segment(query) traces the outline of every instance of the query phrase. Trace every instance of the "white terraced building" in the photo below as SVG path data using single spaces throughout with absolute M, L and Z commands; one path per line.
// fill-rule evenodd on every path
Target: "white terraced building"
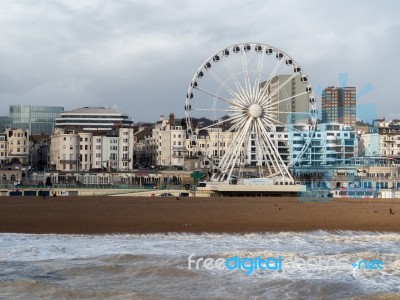
M 192 145 L 190 139 L 187 139 L 185 143 L 188 157 L 195 157 L 200 155 L 196 152 L 198 147 L 201 153 L 205 155 L 217 165 L 223 156 L 232 147 L 232 143 L 237 132 L 225 131 L 220 128 L 209 128 L 207 131 L 207 135 L 199 135 L 196 146 Z M 243 145 L 240 151 L 238 162 L 242 166 L 250 166 L 265 165 L 265 160 L 261 157 L 258 156 L 260 150 L 254 134 L 252 134 L 250 142 L 247 148 Z M 278 150 L 284 162 L 288 163 L 289 158 L 288 137 L 288 133 L 283 126 L 276 126 L 273 132 L 270 133 L 270 137 L 275 146 Z M 207 168 L 212 166 L 205 159 L 202 165 L 197 167 Z
M 362 152 L 366 156 L 376 156 L 386 157 L 392 159 L 396 159 L 400 158 L 400 121 L 398 120 L 385 121 L 385 119 L 378 119 L 374 121 L 374 127 L 369 129 L 369 132 L 361 135 Z
M 59 118 L 56 119 L 55 128 L 73 129 L 78 128 L 82 130 L 91 132 L 96 131 L 108 131 L 113 129 L 113 127 L 118 126 L 125 127 L 133 125 L 133 121 L 129 119 L 129 115 L 121 113 L 110 108 L 98 107 L 85 107 L 61 113 Z
M 90 132 L 77 132 L 70 130 L 56 129 L 55 134 L 51 136 L 51 141 L 50 145 L 49 158 L 50 169 L 62 171 L 77 172 L 95 170 L 116 170 L 125 171 L 132 170 L 133 166 L 133 152 L 135 141 L 133 133 L 133 128 L 118 128 L 114 135 L 97 135 Z
M 153 137 L 155 137 L 156 149 L 156 157 L 155 161 L 158 166 L 179 167 L 184 167 L 184 159 L 186 152 L 185 144 L 186 136 L 186 130 L 181 126 L 175 124 L 174 114 L 171 113 L 168 119 L 163 116 L 160 117 L 160 119 L 155 126 L 152 133 Z
M 29 129 L 16 129 L 6 128 L 0 135 L 0 165 L 10 162 L 14 159 L 17 159 L 24 165 L 28 164 L 29 158 Z

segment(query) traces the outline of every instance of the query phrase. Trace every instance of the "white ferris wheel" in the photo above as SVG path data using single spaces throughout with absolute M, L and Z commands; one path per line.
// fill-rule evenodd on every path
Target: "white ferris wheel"
M 316 101 L 307 77 L 298 63 L 283 51 L 261 43 L 243 43 L 228 47 L 210 56 L 195 73 L 188 89 L 185 104 L 186 129 L 191 141 L 191 147 L 195 149 L 197 155 L 203 156 L 212 169 L 211 181 L 229 182 L 249 170 L 258 177 L 278 177 L 293 180 L 289 170 L 290 165 L 298 161 L 302 156 L 309 145 L 316 125 Z M 218 132 L 218 137 L 223 137 L 224 141 L 217 140 L 218 148 L 212 152 L 203 144 L 199 143 L 204 132 Z M 288 150 L 293 140 L 298 140 L 297 151 L 292 153 Z M 300 129 L 300 125 L 309 127 L 307 135 Z M 298 135 L 301 139 L 293 139 Z

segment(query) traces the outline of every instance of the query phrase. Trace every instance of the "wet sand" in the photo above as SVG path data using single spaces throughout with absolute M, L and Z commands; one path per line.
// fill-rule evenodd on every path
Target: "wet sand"
M 183 232 L 244 233 L 274 231 L 348 230 L 367 231 L 383 231 L 400 232 L 400 199 L 334 199 L 330 202 L 302 202 L 295 198 L 230 198 L 226 197 L 204 198 L 182 198 L 178 201 L 174 198 L 147 197 L 122 197 L 96 196 L 94 197 L 50 197 L 43 199 L 39 197 L 0 197 L 0 232 L 29 233 L 105 234 L 116 233 L 140 233 Z M 394 214 L 388 213 L 391 207 Z

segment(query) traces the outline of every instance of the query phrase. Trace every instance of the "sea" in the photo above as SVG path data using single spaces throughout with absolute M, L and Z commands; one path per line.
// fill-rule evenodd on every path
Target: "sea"
M 370 299 L 381 298 L 400 299 L 400 234 L 392 233 L 341 231 L 315 231 L 300 233 L 296 232 L 241 234 L 186 234 L 182 233 L 152 234 L 79 235 L 0 233 L 0 299 L 287 299 Z M 221 262 L 231 260 L 231 265 L 213 265 L 219 258 Z M 259 259 L 269 260 L 268 265 L 260 263 L 254 264 Z M 249 267 L 253 265 L 251 273 Z

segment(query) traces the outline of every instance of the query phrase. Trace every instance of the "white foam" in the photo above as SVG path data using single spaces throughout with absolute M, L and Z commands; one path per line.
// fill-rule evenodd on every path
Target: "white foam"
M 140 290 L 142 280 L 153 278 L 153 285 L 159 284 L 160 291 L 166 288 L 162 284 L 163 280 L 172 280 L 179 283 L 184 277 L 193 286 L 198 286 L 200 280 L 205 285 L 213 284 L 217 279 L 231 286 L 242 288 L 260 290 L 264 283 L 270 284 L 271 293 L 280 294 L 280 289 L 291 290 L 295 298 L 303 296 L 302 291 L 296 291 L 308 281 L 308 287 L 318 288 L 319 283 L 327 283 L 331 286 L 337 285 L 346 287 L 351 286 L 360 291 L 372 290 L 377 293 L 393 292 L 400 279 L 400 234 L 388 233 L 342 231 L 337 232 L 316 231 L 297 233 L 293 232 L 245 234 L 180 234 L 176 233 L 136 235 L 45 235 L 0 233 L 0 263 L 9 268 L 9 272 L 13 272 L 14 261 L 23 262 L 22 265 L 30 265 L 51 266 L 65 270 L 57 276 L 74 273 L 70 266 L 77 262 L 78 273 L 82 273 L 82 265 L 87 264 L 87 268 L 94 268 L 104 276 L 115 276 L 114 281 L 120 283 L 119 271 L 121 266 L 130 267 L 128 275 L 139 282 L 134 287 Z M 344 265 L 327 268 L 313 269 L 290 269 L 272 272 L 259 270 L 248 276 L 241 272 L 197 270 L 187 270 L 188 256 L 195 252 L 197 257 L 225 258 L 234 256 L 245 257 L 275 257 L 280 256 L 287 259 L 298 257 L 305 259 L 315 259 L 344 258 L 350 261 L 380 259 L 384 264 L 384 270 L 360 270 Z M 229 291 L 221 287 L 215 296 L 230 297 Z M 181 288 L 187 287 L 188 282 L 182 282 Z M 67 276 L 75 285 L 74 276 Z

